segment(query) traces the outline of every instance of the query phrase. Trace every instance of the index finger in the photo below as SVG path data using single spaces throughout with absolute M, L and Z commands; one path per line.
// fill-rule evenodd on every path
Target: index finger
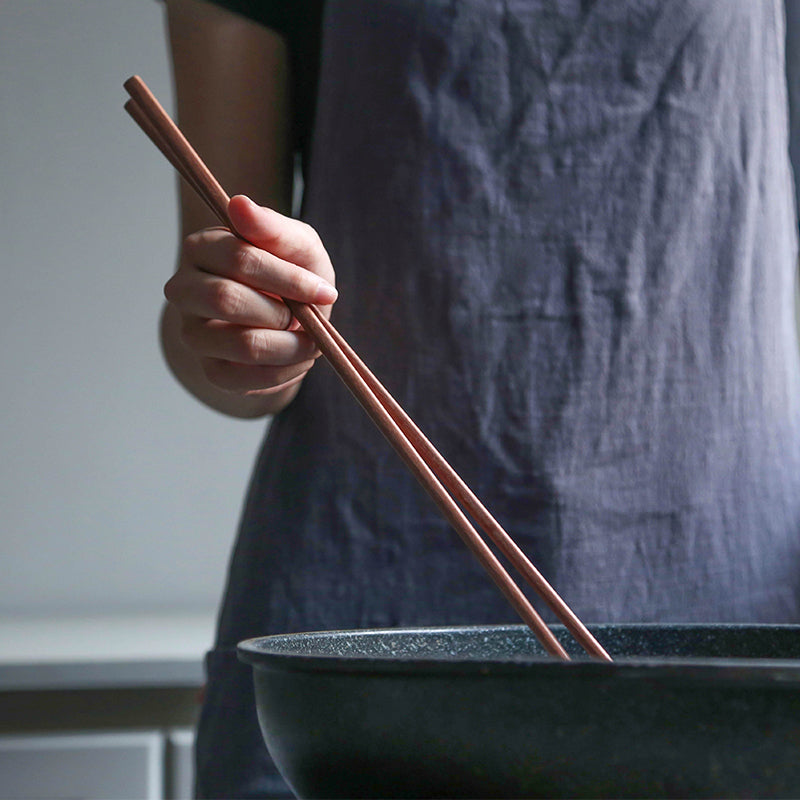
M 281 214 L 269 208 L 259 206 L 243 194 L 232 197 L 229 206 L 229 215 L 238 233 L 250 243 L 275 255 L 282 259 L 314 271 L 328 272 L 330 268 L 330 261 L 323 245 L 316 231 L 307 223 Z
M 199 270 L 235 281 L 258 291 L 307 303 L 326 305 L 333 303 L 337 296 L 336 289 L 318 274 L 281 258 L 261 248 L 228 233 L 222 234 L 217 231 L 204 231 L 187 238 L 184 243 L 183 262 Z

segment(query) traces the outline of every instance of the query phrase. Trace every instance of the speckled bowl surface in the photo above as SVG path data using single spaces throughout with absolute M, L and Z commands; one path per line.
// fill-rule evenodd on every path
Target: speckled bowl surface
M 548 656 L 525 626 L 394 629 L 291 634 L 253 639 L 239 644 L 239 657 L 254 667 L 255 700 L 264 737 L 272 756 L 298 796 L 307 798 L 584 797 L 756 798 L 800 796 L 800 626 L 724 625 L 644 625 L 590 625 L 592 632 L 614 658 L 613 664 L 588 659 L 561 626 L 552 627 L 574 659 L 566 663 Z

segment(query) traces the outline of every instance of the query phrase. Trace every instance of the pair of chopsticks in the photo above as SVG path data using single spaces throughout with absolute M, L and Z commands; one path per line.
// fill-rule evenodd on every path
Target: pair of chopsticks
M 403 460 L 515 609 L 550 654 L 569 660 L 567 652 L 479 534 L 456 501 L 460 502 L 496 545 L 590 655 L 610 661 L 608 654 L 447 462 L 370 371 L 316 306 L 282 298 L 292 313 Z M 236 234 L 227 213 L 229 197 L 141 79 L 134 75 L 123 84 L 131 99 L 126 102 L 125 109 L 187 182 L 200 196 L 226 227 Z

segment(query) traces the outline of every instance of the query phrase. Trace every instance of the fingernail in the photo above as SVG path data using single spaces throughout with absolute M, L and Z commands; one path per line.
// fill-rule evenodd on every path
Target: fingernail
M 338 292 L 331 284 L 324 280 L 320 280 L 316 292 L 315 303 L 326 305 L 335 302 L 338 297 Z
M 231 200 L 236 199 L 244 204 L 252 212 L 259 210 L 260 207 L 249 197 L 246 195 L 237 195 Z

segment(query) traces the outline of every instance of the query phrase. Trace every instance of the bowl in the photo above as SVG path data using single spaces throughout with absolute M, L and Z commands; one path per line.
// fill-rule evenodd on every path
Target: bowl
M 363 630 L 275 635 L 240 643 L 238 656 L 253 667 L 256 708 L 267 748 L 293 791 L 301 798 L 584 798 L 624 798 L 797 797 L 800 792 L 800 625 L 684 625 L 642 624 L 588 626 L 615 660 L 611 663 L 589 659 L 560 625 L 552 628 L 573 657 L 569 662 L 549 657 L 525 626 L 497 626 Z

